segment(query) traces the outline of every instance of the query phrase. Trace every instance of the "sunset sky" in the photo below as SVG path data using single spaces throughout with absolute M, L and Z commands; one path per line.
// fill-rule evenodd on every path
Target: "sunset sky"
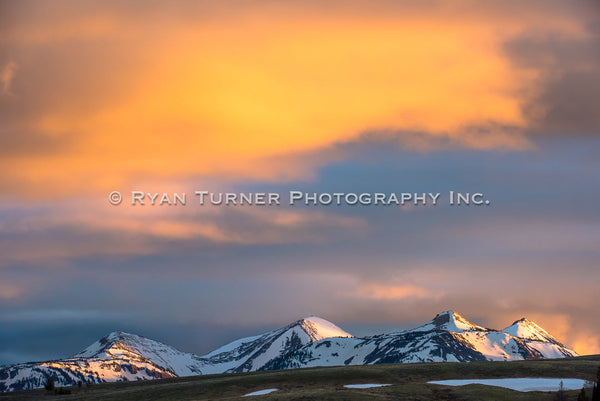
M 0 1 L 0 365 L 70 356 L 109 332 L 119 329 L 159 340 L 185 351 L 202 354 L 234 339 L 279 327 L 308 315 L 321 316 L 357 336 L 411 328 L 450 308 L 479 324 L 500 330 L 525 315 L 581 354 L 600 353 L 600 70 L 600 3 L 596 1 L 266 1 Z M 375 207 L 371 206 L 263 207 L 199 206 L 191 199 L 187 207 L 110 205 L 107 194 L 114 192 L 282 192 L 483 192 L 492 204 L 480 207 Z

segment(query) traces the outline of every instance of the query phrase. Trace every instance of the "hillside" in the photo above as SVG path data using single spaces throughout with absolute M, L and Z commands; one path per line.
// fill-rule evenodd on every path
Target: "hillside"
M 89 400 L 124 401 L 151 400 L 155 401 L 188 400 L 239 400 L 242 395 L 262 389 L 279 388 L 277 392 L 264 396 L 248 398 L 259 400 L 417 400 L 470 400 L 491 401 L 505 400 L 523 401 L 554 400 L 555 394 L 538 392 L 524 393 L 501 388 L 477 385 L 454 387 L 426 384 L 431 380 L 475 378 L 535 377 L 578 378 L 588 380 L 593 380 L 600 365 L 600 355 L 564 359 L 503 362 L 385 364 L 380 365 L 319 368 L 196 376 L 146 381 L 95 384 L 81 389 L 69 388 L 74 394 L 47 397 L 45 390 L 31 390 L 0 394 L 0 400 L 13 401 L 47 399 L 52 400 Z M 345 389 L 344 385 L 357 383 L 388 383 L 392 386 L 370 389 Z M 576 400 L 577 391 L 568 391 L 569 400 Z

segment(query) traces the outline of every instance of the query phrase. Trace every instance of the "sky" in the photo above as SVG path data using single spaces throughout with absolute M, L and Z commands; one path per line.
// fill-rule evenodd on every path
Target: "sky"
M 273 329 L 313 314 L 329 320 L 358 336 L 412 328 L 451 308 L 480 325 L 500 329 L 525 316 L 583 355 L 600 353 L 600 306 L 597 295 L 600 283 L 600 185 L 600 4 L 596 1 L 293 1 L 104 1 L 45 1 L 0 2 L 0 365 L 71 356 L 113 330 L 128 331 L 165 342 L 184 351 L 204 354 L 231 340 Z M 290 190 L 312 193 L 442 193 L 436 206 L 291 206 L 284 202 Z M 199 189 L 212 192 L 277 192 L 284 200 L 280 206 L 200 206 L 192 194 Z M 186 206 L 130 205 L 130 192 L 188 194 Z M 453 207 L 446 201 L 449 191 L 483 193 L 490 205 Z M 123 203 L 112 206 L 108 197 L 113 190 L 123 193 Z

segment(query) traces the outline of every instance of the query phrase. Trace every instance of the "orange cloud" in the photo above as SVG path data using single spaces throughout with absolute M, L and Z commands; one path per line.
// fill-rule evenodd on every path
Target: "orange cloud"
M 14 61 L 9 61 L 0 71 L 0 94 L 5 95 L 12 95 L 10 88 L 13 79 L 17 69 L 17 65 Z
M 568 342 L 572 348 L 574 350 L 581 355 L 591 355 L 600 354 L 600 336 L 594 334 L 590 332 L 584 333 L 578 332 L 580 333 L 575 333 L 568 338 Z
M 358 288 L 357 293 L 358 297 L 363 298 L 379 300 L 399 300 L 407 298 L 432 298 L 439 297 L 441 294 L 434 295 L 428 290 L 422 287 L 410 284 L 393 285 L 373 284 L 366 284 Z
M 34 154 L 23 152 L 10 154 L 0 161 L 1 170 L 11 172 L 0 179 L 15 193 L 63 195 L 104 190 L 150 178 L 158 181 L 194 175 L 268 179 L 296 178 L 308 169 L 268 162 L 279 156 L 315 151 L 338 143 L 355 140 L 366 130 L 393 131 L 422 131 L 433 137 L 446 137 L 463 146 L 478 148 L 504 147 L 521 148 L 531 146 L 520 132 L 528 123 L 521 113 L 523 98 L 533 87 L 539 72 L 534 69 L 516 69 L 502 51 L 503 43 L 527 27 L 569 35 L 581 34 L 572 18 L 545 12 L 536 17 L 519 18 L 486 10 L 470 11 L 470 7 L 396 7 L 386 1 L 374 5 L 355 2 L 330 8 L 313 3 L 274 6 L 267 3 L 233 9 L 224 3 L 207 10 L 208 18 L 197 11 L 187 19 L 165 6 L 165 13 L 140 10 L 77 8 L 65 17 L 57 13 L 44 19 L 24 8 L 14 14 L 17 23 L 9 23 L 2 43 L 19 48 L 18 71 L 10 69 L 11 90 L 16 95 L 1 101 L 13 111 L 1 135 L 28 134 L 59 144 L 55 150 Z

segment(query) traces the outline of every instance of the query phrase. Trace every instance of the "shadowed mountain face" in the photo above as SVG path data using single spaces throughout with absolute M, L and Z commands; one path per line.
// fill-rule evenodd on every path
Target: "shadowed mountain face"
M 412 330 L 361 338 L 354 337 L 332 323 L 317 317 L 305 318 L 278 329 L 260 335 L 237 340 L 203 356 L 182 352 L 168 345 L 133 334 L 113 332 L 94 343 L 72 358 L 61 360 L 21 364 L 0 368 L 0 392 L 42 387 L 49 377 L 53 377 L 57 386 L 75 385 L 78 381 L 95 383 L 113 381 L 146 380 L 191 375 L 324 366 L 453 361 L 458 362 L 555 358 L 577 356 L 575 352 L 567 348 L 535 323 L 522 318 L 501 332 L 476 325 L 453 311 L 447 311 L 439 314 L 429 322 Z

